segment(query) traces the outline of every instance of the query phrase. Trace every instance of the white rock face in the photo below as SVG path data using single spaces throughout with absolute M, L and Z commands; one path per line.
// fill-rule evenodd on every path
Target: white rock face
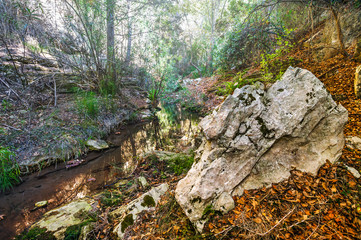
M 289 177 L 291 168 L 316 174 L 320 166 L 328 160 L 334 162 L 341 156 L 344 140 L 343 129 L 348 117 L 347 110 L 340 105 L 336 104 L 321 82 L 310 71 L 290 67 L 279 81 L 266 91 L 262 84 L 247 86 L 237 90 L 225 100 L 218 110 L 203 119 L 200 124 L 204 134 L 204 140 L 197 152 L 197 159 L 185 178 L 178 183 L 176 191 L 176 198 L 189 218 L 201 233 L 205 220 L 203 214 L 205 209 L 211 205 L 213 209 L 226 212 L 233 208 L 234 204 L 231 196 L 241 194 L 246 189 L 253 189 L 279 182 Z
M 118 218 L 120 223 L 115 227 L 114 232 L 118 237 L 119 239 L 123 239 L 124 233 L 127 227 L 132 226 L 137 217 L 137 215 L 143 211 L 154 209 L 161 197 L 163 195 L 166 193 L 169 187 L 168 184 L 164 183 L 157 187 L 153 188 L 148 192 L 143 194 L 142 196 L 135 200 L 134 200 L 127 205 L 121 207 L 110 213 L 110 216 L 114 218 Z

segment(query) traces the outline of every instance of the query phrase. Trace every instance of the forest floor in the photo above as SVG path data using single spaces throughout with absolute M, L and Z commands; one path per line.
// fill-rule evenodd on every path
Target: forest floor
M 271 187 L 247 191 L 240 197 L 234 197 L 236 208 L 224 216 L 211 210 L 208 214 L 209 220 L 202 235 L 197 233 L 188 219 L 174 199 L 174 190 L 178 180 L 182 177 L 176 177 L 169 181 L 171 191 L 161 201 L 154 212 L 143 213 L 132 228 L 127 230 L 127 239 L 361 239 L 361 181 L 348 171 L 349 166 L 361 171 L 361 150 L 352 149 L 345 145 L 341 159 L 333 165 L 329 162 L 323 165 L 316 176 L 293 170 L 290 178 Z M 353 88 L 355 69 L 358 64 L 340 54 L 323 61 L 316 61 L 311 59 L 308 49 L 300 47 L 289 54 L 294 58 L 299 59 L 297 67 L 308 69 L 322 81 L 337 103 L 341 104 L 349 111 L 349 120 L 345 128 L 345 136 L 360 136 L 361 124 L 361 101 L 356 98 Z M 192 89 L 198 92 L 203 92 L 210 100 L 207 106 L 211 109 L 223 99 L 214 93 L 220 83 L 215 77 L 205 79 L 201 86 L 194 84 Z M 107 225 L 97 237 L 106 238 L 112 226 Z M 151 185 L 158 184 L 157 178 L 149 178 Z M 351 53 L 354 49 L 348 49 Z

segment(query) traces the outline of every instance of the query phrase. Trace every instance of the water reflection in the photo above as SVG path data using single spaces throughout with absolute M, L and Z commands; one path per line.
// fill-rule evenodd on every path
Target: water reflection
M 5 219 L 0 222 L 0 239 L 9 239 L 29 226 L 42 216 L 45 212 L 70 201 L 78 198 L 82 198 L 89 194 L 98 192 L 107 185 L 111 184 L 119 178 L 127 176 L 135 170 L 139 157 L 142 153 L 154 150 L 179 150 L 186 147 L 196 130 L 198 119 L 196 115 L 183 112 L 177 105 L 173 105 L 162 108 L 157 114 L 158 119 L 148 123 L 122 127 L 118 130 L 118 134 L 111 135 L 107 140 L 117 147 L 101 153 L 92 152 L 85 159 L 85 163 L 77 167 L 66 170 L 65 164 L 50 167 L 27 177 L 26 181 L 22 184 L 14 188 L 11 192 L 6 195 L 3 192 L 0 196 L 0 214 L 6 215 Z M 46 208 L 39 209 L 32 211 L 36 202 L 45 200 L 48 200 L 49 204 Z

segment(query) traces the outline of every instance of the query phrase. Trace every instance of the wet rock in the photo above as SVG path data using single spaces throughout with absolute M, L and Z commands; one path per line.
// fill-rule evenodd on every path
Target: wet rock
M 121 239 L 123 238 L 126 228 L 134 224 L 138 214 L 144 211 L 148 211 L 154 209 L 161 197 L 163 195 L 167 192 L 169 185 L 165 183 L 157 187 L 153 188 L 148 192 L 142 195 L 142 196 L 126 205 L 121 207 L 110 213 L 110 217 L 118 219 L 120 223 L 116 226 L 113 232 Z
M 41 220 L 34 224 L 31 228 L 39 227 L 40 228 L 45 228 L 48 232 L 53 232 L 55 237 L 58 239 L 63 239 L 66 229 L 71 226 L 77 225 L 85 221 L 87 217 L 89 212 L 92 208 L 93 200 L 88 200 L 82 199 L 80 200 L 74 201 L 61 207 L 52 210 L 44 214 Z
M 35 204 L 35 208 L 40 208 L 46 206 L 48 203 L 48 201 L 40 201 L 36 203 Z
M 86 146 L 91 150 L 97 151 L 109 148 L 109 145 L 103 140 L 89 140 L 86 142 Z
M 357 67 L 355 72 L 354 89 L 356 97 L 360 99 L 361 97 L 361 65 Z
M 321 82 L 310 72 L 303 69 L 290 67 L 279 81 L 266 91 L 261 83 L 235 90 L 233 95 L 229 96 L 213 114 L 206 117 L 200 123 L 204 136 L 202 145 L 198 148 L 196 160 L 186 177 L 179 182 L 176 189 L 176 198 L 186 214 L 201 233 L 206 220 L 203 216 L 204 211 L 208 206 L 226 212 L 233 208 L 233 202 L 232 195 L 241 195 L 245 189 L 253 189 L 270 185 L 286 179 L 290 176 L 290 169 L 295 168 L 316 175 L 319 167 L 329 160 L 334 163 L 341 155 L 344 142 L 343 128 L 347 120 L 347 110 L 340 105 L 336 104 Z

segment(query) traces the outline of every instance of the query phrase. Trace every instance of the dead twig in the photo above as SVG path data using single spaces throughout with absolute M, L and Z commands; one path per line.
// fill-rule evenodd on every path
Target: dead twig
M 5 124 L 1 124 L 2 126 L 10 128 L 18 131 L 22 131 L 23 130 L 10 126 Z

